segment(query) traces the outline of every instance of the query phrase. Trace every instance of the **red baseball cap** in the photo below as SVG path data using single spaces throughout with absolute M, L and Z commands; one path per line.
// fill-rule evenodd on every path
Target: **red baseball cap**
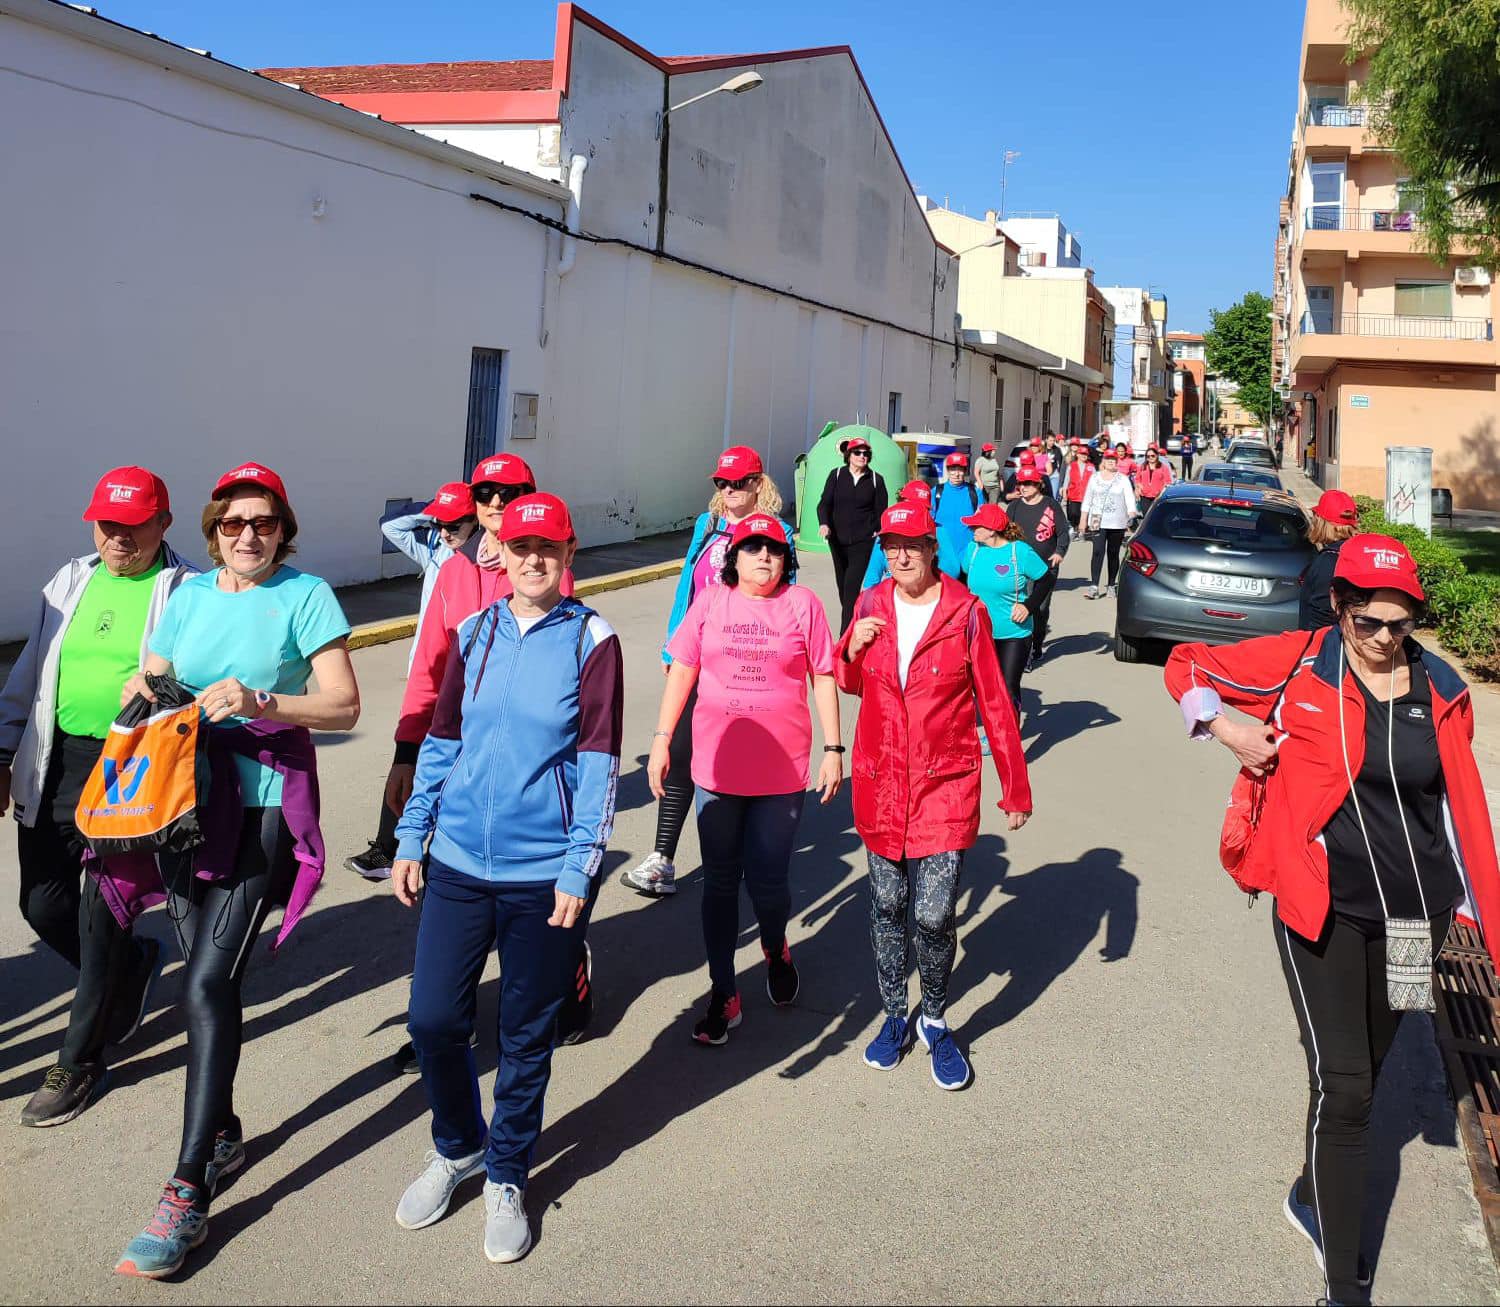
M 925 505 L 905 502 L 890 506 L 882 515 L 879 534 L 912 538 L 935 537 L 937 529 L 935 521 Z
M 1026 465 L 1018 469 L 1015 479 L 1018 484 L 1039 483 L 1043 480 L 1042 472 L 1034 465 Z
M 111 521 L 134 527 L 145 523 L 157 514 L 170 511 L 169 496 L 165 483 L 147 469 L 133 465 L 112 469 L 101 477 L 82 516 L 83 522 Z
M 867 439 L 860 436 L 854 436 L 840 442 L 840 452 L 847 453 L 859 450 L 870 451 L 871 447 Z
M 1021 452 L 1018 458 L 1018 467 L 1034 467 L 1036 459 L 1034 454 L 1030 450 L 1026 450 Z
M 501 542 L 534 536 L 554 541 L 568 541 L 576 538 L 569 511 L 563 500 L 548 493 L 534 493 L 518 497 L 504 508 L 499 536 Z
M 981 447 L 981 452 L 985 453 L 989 453 L 994 451 L 996 447 L 993 443 L 984 443 Z
M 211 499 L 219 499 L 238 486 L 251 486 L 272 491 L 285 505 L 290 503 L 283 480 L 272 470 L 256 462 L 247 462 L 237 466 L 220 477 L 211 494 Z
M 778 519 L 771 515 L 756 513 L 741 521 L 735 528 L 731 536 L 729 548 L 733 548 L 751 537 L 762 537 L 784 545 L 788 544 L 786 533 Z
M 1421 602 L 1425 602 L 1425 593 L 1419 581 L 1417 567 L 1408 549 L 1399 541 L 1387 536 L 1374 534 L 1361 534 L 1350 538 L 1340 548 L 1334 576 L 1362 589 L 1396 589 Z
M 1314 514 L 1333 525 L 1356 525 L 1358 521 L 1358 512 L 1355 500 L 1347 493 L 1337 490 L 1328 490 L 1322 494 L 1313 509 Z
M 519 457 L 511 454 L 495 454 L 482 459 L 475 467 L 469 481 L 470 486 L 485 483 L 514 486 L 536 484 L 535 476 L 527 463 Z
M 969 466 L 969 461 L 966 455 L 960 452 L 954 452 L 945 458 L 945 467 L 958 467 L 965 468 Z
M 762 474 L 764 469 L 761 458 L 756 450 L 747 446 L 737 445 L 724 450 L 719 457 L 712 477 L 738 480 L 751 475 Z
M 918 479 L 910 481 L 903 486 L 897 495 L 897 501 L 927 504 L 929 502 L 931 493 L 929 485 L 926 481 Z
M 1044 443 L 1043 439 L 1039 437 L 1033 437 L 1030 442 L 1031 446 L 1033 449 L 1042 447 Z
M 422 511 L 423 515 L 444 523 L 451 523 L 475 514 L 475 505 L 469 485 L 463 482 L 449 482 L 440 487 L 433 500 Z
M 999 504 L 985 503 L 979 507 L 973 515 L 960 518 L 963 524 L 970 527 L 981 527 L 997 532 L 1003 532 L 1009 522 L 1008 514 Z

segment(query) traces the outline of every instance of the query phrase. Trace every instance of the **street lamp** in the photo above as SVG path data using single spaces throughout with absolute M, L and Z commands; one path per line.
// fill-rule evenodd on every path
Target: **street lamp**
M 1002 221 L 1005 215 L 1006 191 L 1008 176 L 1008 168 L 1010 164 L 1021 157 L 1021 152 L 1005 149 L 1002 152 L 1002 187 L 999 217 Z
M 701 93 L 657 113 L 657 136 L 660 140 L 666 116 L 677 111 L 721 92 L 738 95 L 754 90 L 763 85 L 764 79 L 757 71 L 751 70 L 736 75 L 710 90 Z

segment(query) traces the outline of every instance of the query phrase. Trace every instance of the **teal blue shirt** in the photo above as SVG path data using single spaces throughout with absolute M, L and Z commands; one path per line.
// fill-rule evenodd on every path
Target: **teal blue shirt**
M 1011 619 L 1012 605 L 1026 601 L 1035 582 L 1047 574 L 1048 564 L 1028 544 L 1017 541 L 994 547 L 971 544 L 964 558 L 968 588 L 984 603 L 990 615 L 995 639 L 1023 638 L 1032 634 L 1033 624 L 1030 615 L 1020 624 Z
M 197 690 L 232 675 L 250 689 L 290 695 L 303 693 L 311 673 L 311 656 L 328 643 L 348 635 L 351 629 L 330 586 L 323 580 L 283 564 L 268 580 L 243 592 L 231 593 L 218 589 L 219 569 L 188 578 L 175 590 L 149 640 L 150 651 L 170 661 L 176 678 Z M 240 773 L 242 800 L 246 806 L 280 806 L 282 781 L 274 769 L 242 756 L 236 760 Z

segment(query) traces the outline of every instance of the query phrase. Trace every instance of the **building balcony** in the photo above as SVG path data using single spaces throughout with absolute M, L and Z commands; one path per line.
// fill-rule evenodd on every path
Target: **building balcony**
M 1304 115 L 1304 125 L 1311 127 L 1344 128 L 1366 126 L 1366 107 L 1362 105 L 1342 105 L 1324 104 L 1322 105 L 1309 105 Z
M 1401 315 L 1344 314 L 1315 318 L 1305 313 L 1292 332 L 1287 372 L 1321 372 L 1340 362 L 1404 363 L 1413 365 L 1500 366 L 1500 355 L 1494 339 L 1492 319 L 1481 318 L 1422 317 Z
M 1299 244 L 1303 253 L 1321 251 L 1341 253 L 1356 259 L 1365 254 L 1413 255 L 1423 252 L 1415 238 L 1423 228 L 1417 212 L 1402 208 L 1355 208 L 1347 206 L 1327 205 L 1304 210 Z

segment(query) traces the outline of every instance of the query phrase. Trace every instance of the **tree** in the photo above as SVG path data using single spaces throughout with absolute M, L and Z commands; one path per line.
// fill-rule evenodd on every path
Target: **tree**
M 1183 429 L 1185 433 L 1193 435 L 1199 434 L 1200 428 L 1200 418 L 1198 414 L 1187 414 L 1183 421 Z
M 1350 63 L 1369 56 L 1369 72 L 1359 94 L 1370 108 L 1372 124 L 1381 141 L 1399 156 L 1418 206 L 1421 243 L 1436 260 L 1447 261 L 1454 246 L 1493 270 L 1500 266 L 1500 0 L 1344 0 L 1353 15 L 1348 34 Z
M 1208 370 L 1232 381 L 1238 386 L 1237 402 L 1267 425 L 1282 405 L 1271 384 L 1272 302 L 1264 295 L 1252 290 L 1228 310 L 1211 310 L 1211 326 L 1204 339 Z

